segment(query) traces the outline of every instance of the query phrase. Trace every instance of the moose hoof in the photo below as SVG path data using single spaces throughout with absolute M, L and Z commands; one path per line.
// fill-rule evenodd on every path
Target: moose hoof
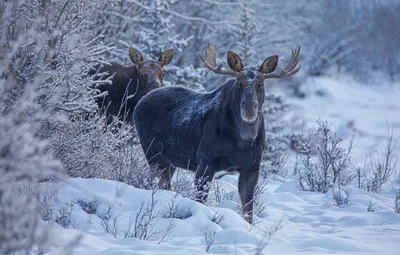
M 251 214 L 244 213 L 246 214 L 243 215 L 243 219 L 245 220 L 250 224 L 252 224 L 253 220 L 253 218 Z

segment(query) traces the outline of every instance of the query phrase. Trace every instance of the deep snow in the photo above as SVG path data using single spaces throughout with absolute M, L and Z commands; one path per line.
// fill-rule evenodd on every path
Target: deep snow
M 160 244 L 156 241 L 145 241 L 133 238 L 123 238 L 123 232 L 127 229 L 129 217 L 138 212 L 142 200 L 147 202 L 151 201 L 151 191 L 137 189 L 127 185 L 108 180 L 68 179 L 65 183 L 57 184 L 58 200 L 55 206 L 59 207 L 76 199 L 99 199 L 100 205 L 96 211 L 101 212 L 111 206 L 113 214 L 122 213 L 117 225 L 119 231 L 116 238 L 104 232 L 98 215 L 85 212 L 76 204 L 70 217 L 76 229 L 65 229 L 52 223 L 62 244 L 80 233 L 83 237 L 74 254 L 180 254 L 205 254 L 206 245 L 202 228 L 207 227 L 211 232 L 215 231 L 215 241 L 210 250 L 211 253 L 230 254 L 254 254 L 260 245 L 268 241 L 268 236 L 264 233 L 276 222 L 281 221 L 285 226 L 272 236 L 268 244 L 262 251 L 266 254 L 290 254 L 300 252 L 307 254 L 335 253 L 340 254 L 397 254 L 400 249 L 400 214 L 394 213 L 392 194 L 388 191 L 378 195 L 352 188 L 352 201 L 349 207 L 339 208 L 334 205 L 331 193 L 323 194 L 299 191 L 293 181 L 284 182 L 270 181 L 266 192 L 261 196 L 261 200 L 266 202 L 266 211 L 261 218 L 257 217 L 258 222 L 252 228 L 231 208 L 233 204 L 221 202 L 218 206 L 209 207 L 181 197 L 174 192 L 164 191 L 156 192 L 156 210 L 161 213 L 155 228 L 165 228 L 172 220 L 175 225 L 166 241 Z M 168 207 L 174 201 L 178 206 L 186 219 L 167 218 Z M 216 211 L 226 218 L 217 224 L 211 221 Z M 367 208 L 371 200 L 377 203 L 377 212 L 368 212 Z M 235 177 L 229 176 L 229 181 L 237 181 Z M 224 180 L 219 182 L 226 185 Z
M 145 205 L 151 202 L 152 192 L 131 187 L 122 183 L 106 180 L 78 178 L 55 184 L 50 188 L 58 190 L 54 205 L 57 209 L 76 199 L 99 200 L 99 205 L 95 214 L 89 214 L 76 204 L 71 215 L 71 219 L 75 228 L 65 229 L 54 223 L 48 223 L 61 245 L 80 234 L 82 239 L 74 254 L 111 254 L 115 255 L 128 254 L 191 254 L 206 254 L 206 244 L 203 232 L 206 228 L 211 233 L 215 232 L 215 241 L 208 252 L 220 254 L 256 254 L 257 249 L 264 244 L 263 254 L 324 254 L 328 253 L 343 254 L 400 254 L 400 214 L 394 213 L 393 205 L 394 195 L 389 184 L 380 195 L 349 187 L 347 189 L 351 194 L 351 203 L 348 207 L 340 208 L 335 206 L 331 192 L 323 194 L 298 190 L 294 181 L 289 179 L 284 182 L 270 180 L 260 200 L 266 203 L 266 210 L 256 218 L 257 223 L 252 226 L 245 222 L 234 210 L 239 204 L 234 201 L 224 201 L 209 207 L 181 197 L 174 192 L 164 191 L 157 191 L 154 196 L 157 202 L 155 208 L 159 214 L 153 227 L 155 231 L 165 229 L 172 221 L 174 225 L 165 242 L 158 244 L 158 240 L 146 241 L 133 238 L 123 238 L 124 232 L 128 227 L 129 219 L 136 216 L 143 200 Z M 387 131 L 386 120 L 397 136 L 400 132 L 400 117 L 399 110 L 400 86 L 365 87 L 350 80 L 337 80 L 325 77 L 308 81 L 306 88 L 308 95 L 307 100 L 288 99 L 294 106 L 288 120 L 296 116 L 305 119 L 307 127 L 315 126 L 317 118 L 328 120 L 339 133 L 347 133 L 346 137 L 348 142 L 352 131 L 356 131 L 356 146 L 353 151 L 353 159 L 362 166 L 366 154 L 382 150 L 385 145 Z M 107 211 L 110 206 L 113 217 L 119 213 L 117 239 L 103 230 L 99 216 L 103 212 Z M 237 192 L 237 176 L 230 175 L 222 178 L 219 183 L 223 188 Z M 266 234 L 273 224 L 278 222 L 285 226 L 270 238 Z M 178 205 L 179 211 L 172 219 L 168 213 L 171 203 Z M 221 222 L 216 223 L 211 221 L 217 212 L 225 217 Z M 367 208 L 371 202 L 376 202 L 376 212 L 368 212 Z M 316 95 L 316 90 L 324 91 L 325 97 Z M 51 254 L 59 254 L 55 247 Z M 349 129 L 348 125 L 349 121 L 354 123 Z M 398 145 L 396 152 L 400 152 Z

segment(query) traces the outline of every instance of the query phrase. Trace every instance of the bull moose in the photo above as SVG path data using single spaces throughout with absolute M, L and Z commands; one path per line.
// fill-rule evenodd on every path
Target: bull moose
M 252 222 L 253 216 L 253 205 L 254 191 L 259 178 L 260 164 L 265 142 L 265 131 L 262 110 L 265 95 L 264 88 L 264 80 L 271 78 L 282 78 L 290 76 L 298 72 L 301 66 L 296 69 L 299 59 L 300 47 L 292 52 L 292 56 L 287 66 L 278 73 L 272 73 L 278 65 L 278 55 L 267 57 L 259 68 L 252 67 L 245 68 L 239 55 L 231 51 L 227 51 L 227 61 L 231 70 L 223 69 L 222 64 L 216 65 L 216 48 L 209 45 L 205 50 L 205 57 L 198 53 L 205 67 L 216 74 L 230 75 L 234 77 L 212 92 L 202 94 L 180 86 L 167 87 L 154 90 L 142 98 L 136 107 L 133 116 L 139 139 L 149 164 L 154 166 L 161 171 L 159 187 L 171 190 L 171 178 L 176 167 L 190 170 L 195 172 L 195 182 L 197 190 L 196 200 L 202 202 L 206 201 L 209 189 L 208 182 L 211 182 L 216 172 L 224 170 L 230 172 L 239 172 L 239 182 L 238 187 L 242 204 L 242 211 L 247 221 Z
M 161 54 L 158 61 L 151 59 L 144 59 L 140 51 L 134 48 L 129 48 L 129 56 L 134 65 L 128 66 L 124 66 L 116 62 L 112 62 L 111 65 L 106 65 L 102 67 L 97 71 L 103 77 L 100 79 L 110 79 L 113 84 L 103 84 L 98 87 L 101 93 L 106 91 L 109 93 L 104 97 L 99 97 L 96 99 L 99 106 L 105 108 L 107 117 L 109 124 L 111 121 L 111 117 L 117 117 L 120 119 L 132 124 L 132 114 L 135 107 L 140 99 L 149 92 L 154 89 L 161 87 L 163 83 L 163 67 L 167 65 L 172 61 L 174 54 L 174 49 L 167 50 Z

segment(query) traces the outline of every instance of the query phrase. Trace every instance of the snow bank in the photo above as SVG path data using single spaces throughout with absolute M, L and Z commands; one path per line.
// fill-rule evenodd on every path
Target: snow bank
M 271 181 L 268 189 L 261 197 L 266 204 L 266 214 L 256 218 L 260 221 L 250 227 L 233 209 L 218 207 L 209 207 L 182 197 L 173 192 L 165 191 L 158 191 L 154 194 L 148 190 L 137 189 L 118 182 L 98 179 L 84 179 L 76 178 L 54 185 L 58 190 L 58 196 L 54 203 L 55 208 L 59 208 L 70 202 L 84 199 L 87 201 L 98 200 L 98 206 L 95 212 L 91 214 L 81 208 L 80 204 L 75 204 L 70 218 L 74 225 L 68 229 L 64 229 L 54 223 L 50 225 L 56 231 L 60 244 L 66 243 L 78 235 L 82 237 L 81 241 L 75 252 L 75 254 L 159 254 L 205 254 L 207 245 L 204 234 L 206 230 L 215 237 L 209 252 L 220 254 L 254 254 L 259 247 L 265 245 L 264 253 L 287 254 L 298 252 L 309 254 L 318 254 L 334 252 L 341 254 L 395 254 L 400 248 L 400 215 L 393 213 L 392 199 L 384 195 L 373 194 L 352 188 L 352 204 L 344 208 L 335 207 L 331 193 L 323 194 L 299 191 L 293 182 L 289 181 L 285 183 Z M 164 241 L 159 244 L 159 240 L 141 240 L 137 238 L 124 238 L 124 232 L 128 227 L 130 218 L 139 213 L 142 204 L 152 204 L 152 197 L 155 202 L 154 212 L 157 216 L 151 227 L 154 231 L 163 230 L 172 222 L 174 226 Z M 119 214 L 116 238 L 103 230 L 100 212 L 108 210 L 110 207 L 111 217 Z M 274 223 L 279 221 L 285 226 L 270 238 L 268 232 Z M 368 212 L 367 209 L 371 199 L 377 202 L 376 212 Z M 212 219 L 216 212 L 226 217 L 221 221 L 213 223 Z M 172 203 L 180 209 L 174 214 L 168 214 Z M 228 182 L 232 181 L 232 175 L 225 180 L 221 179 Z M 57 254 L 57 250 L 53 249 L 53 254 Z

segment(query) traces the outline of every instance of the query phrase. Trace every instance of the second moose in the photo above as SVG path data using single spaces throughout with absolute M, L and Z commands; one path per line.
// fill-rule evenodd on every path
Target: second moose
M 242 204 L 242 211 L 248 221 L 252 222 L 254 191 L 258 181 L 261 160 L 265 142 L 265 131 L 262 110 L 265 95 L 264 88 L 264 80 L 271 78 L 281 78 L 290 76 L 296 73 L 301 67 L 296 68 L 299 58 L 300 48 L 292 52 L 292 57 L 287 66 L 278 73 L 271 73 L 276 69 L 278 62 L 278 55 L 267 57 L 259 68 L 252 67 L 245 68 L 239 55 L 231 51 L 227 52 L 227 61 L 231 70 L 226 70 L 216 63 L 216 48 L 209 45 L 205 52 L 205 57 L 199 55 L 205 67 L 217 74 L 229 75 L 236 78 L 227 81 L 220 87 L 211 93 L 200 93 L 178 86 L 162 88 L 152 91 L 140 100 L 134 112 L 134 120 L 139 138 L 149 164 L 155 166 L 162 171 L 160 186 L 166 189 L 171 189 L 171 179 L 176 167 L 190 170 L 195 172 L 195 181 L 197 189 L 197 201 L 204 202 L 207 198 L 209 187 L 208 182 L 211 182 L 215 173 L 223 170 L 240 172 L 238 187 Z
M 111 123 L 113 117 L 117 117 L 122 120 L 132 124 L 132 114 L 135 107 L 140 99 L 149 92 L 154 89 L 161 87 L 163 82 L 163 68 L 172 61 L 174 54 L 174 49 L 170 49 L 163 52 L 160 56 L 158 60 L 148 59 L 144 59 L 144 58 L 140 51 L 134 48 L 129 48 L 129 56 L 134 65 L 126 66 L 113 62 L 109 65 L 104 66 L 98 70 L 101 79 L 110 79 L 113 84 L 103 84 L 98 87 L 99 91 L 109 93 L 104 97 L 98 97 L 97 100 L 99 107 L 104 107 L 107 115 L 108 123 Z

